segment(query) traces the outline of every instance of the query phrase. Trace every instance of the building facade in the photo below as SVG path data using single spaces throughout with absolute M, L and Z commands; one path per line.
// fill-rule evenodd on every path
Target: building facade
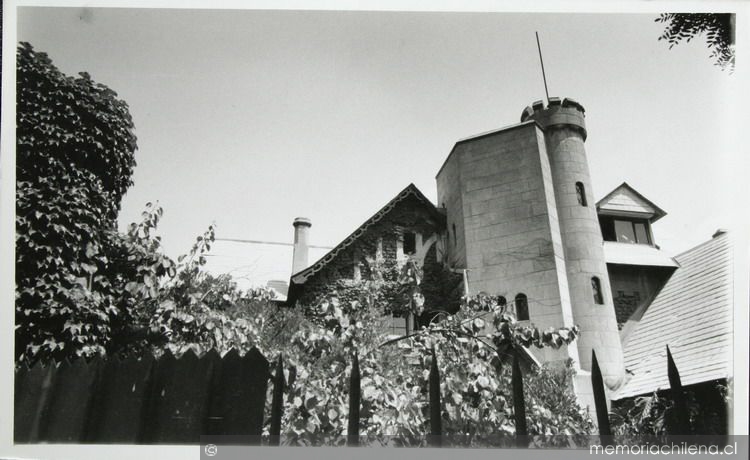
M 572 358 L 579 377 L 572 383 L 582 403 L 594 407 L 589 375 L 594 351 L 611 398 L 632 378 L 624 363 L 624 344 L 680 264 L 660 251 L 650 225 L 667 214 L 625 182 L 596 203 L 584 144 L 587 136 L 584 106 L 571 99 L 550 98 L 547 105 L 540 100 L 524 110 L 519 123 L 456 142 L 437 174 L 437 201 L 436 205 L 411 184 L 335 247 L 311 265 L 307 260 L 307 234 L 311 224 L 308 219 L 295 219 L 294 269 L 289 282 L 288 305 L 307 302 L 323 287 L 342 280 L 357 280 L 369 275 L 368 268 L 378 258 L 392 261 L 400 268 L 411 262 L 424 271 L 426 277 L 451 275 L 445 279 L 433 279 L 432 284 L 449 286 L 445 291 L 430 293 L 436 300 L 426 299 L 425 311 L 430 317 L 393 314 L 393 333 L 404 334 L 434 317 L 435 309 L 449 310 L 457 305 L 445 305 L 445 299 L 482 293 L 503 297 L 515 310 L 517 318 L 541 328 L 578 326 L 581 334 L 573 344 L 556 349 L 529 349 L 532 362 L 562 363 Z

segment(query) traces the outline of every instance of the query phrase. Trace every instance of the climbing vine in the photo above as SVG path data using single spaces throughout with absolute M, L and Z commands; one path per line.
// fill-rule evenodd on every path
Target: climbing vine
M 290 369 L 284 375 L 287 390 L 283 423 L 285 442 L 291 444 L 343 444 L 347 426 L 348 388 L 352 354 L 357 353 L 360 363 L 362 402 L 360 433 L 368 438 L 369 442 L 402 445 L 422 445 L 429 430 L 428 397 L 428 371 L 434 350 L 442 378 L 441 384 L 443 425 L 446 435 L 460 435 L 464 445 L 495 445 L 508 441 L 502 435 L 514 435 L 509 359 L 512 352 L 523 347 L 559 347 L 569 344 L 577 335 L 577 328 L 541 330 L 517 323 L 511 312 L 490 296 L 463 298 L 459 311 L 439 323 L 434 323 L 406 337 L 390 340 L 377 325 L 382 315 L 365 300 L 344 305 L 336 299 L 320 302 L 316 309 L 325 326 L 308 323 L 297 332 L 282 354 Z M 528 390 L 527 407 L 531 434 L 549 435 L 591 432 L 592 425 L 587 413 L 578 406 L 568 383 L 573 370 L 570 366 L 560 369 L 543 368 L 528 371 L 525 380 Z

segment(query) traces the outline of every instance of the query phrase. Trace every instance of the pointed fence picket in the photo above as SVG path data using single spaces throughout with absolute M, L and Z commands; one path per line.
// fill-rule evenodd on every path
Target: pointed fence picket
M 592 349 L 592 366 L 591 375 L 594 398 L 599 433 L 604 439 L 606 445 L 610 444 L 612 434 L 608 412 L 606 395 L 604 386 L 603 379 L 596 355 L 595 351 Z
M 528 434 L 525 406 L 525 400 L 523 388 L 523 383 L 519 360 L 518 351 L 514 350 L 513 354 L 512 375 L 512 384 L 513 398 L 514 416 L 516 431 L 517 440 L 520 445 L 522 437 L 527 436 Z
M 352 368 L 350 377 L 349 396 L 349 406 L 347 434 L 347 445 L 352 446 L 359 446 L 359 440 L 360 407 L 361 403 L 361 390 L 360 373 L 358 355 L 355 353 L 352 360 Z
M 431 351 L 432 358 L 428 381 L 429 389 L 429 403 L 430 425 L 430 445 L 437 447 L 441 446 L 442 426 L 442 413 L 440 387 L 440 376 L 438 367 L 437 358 L 434 348 Z
M 281 420 L 283 412 L 283 395 L 285 387 L 285 382 L 282 356 L 280 354 L 277 359 L 277 363 L 273 377 L 274 384 L 272 400 L 271 420 L 269 433 L 271 437 L 270 441 L 271 445 L 280 445 Z
M 234 351 L 221 358 L 216 352 L 210 352 L 199 358 L 190 350 L 177 359 L 169 352 L 157 360 L 149 356 L 141 358 L 80 359 L 58 363 L 38 364 L 30 368 L 21 365 L 16 371 L 15 382 L 14 438 L 16 443 L 52 442 L 57 443 L 128 443 L 149 444 L 158 443 L 181 444 L 198 443 L 202 434 L 239 434 L 261 436 L 264 406 L 269 373 L 268 361 L 254 348 L 242 358 Z
M 158 359 L 148 356 L 139 358 L 81 359 L 30 367 L 19 365 L 15 375 L 15 395 L 14 438 L 16 443 L 54 442 L 59 443 L 99 443 L 182 444 L 199 443 L 201 435 L 251 435 L 260 441 L 264 419 L 264 409 L 269 381 L 273 384 L 268 445 L 280 445 L 286 383 L 283 357 L 278 355 L 272 374 L 268 361 L 256 348 L 241 356 L 234 350 L 221 357 L 215 350 L 198 357 L 190 350 L 178 358 L 168 352 Z M 432 350 L 428 382 L 429 400 L 429 446 L 442 446 L 442 406 L 440 390 L 440 376 L 437 354 Z M 670 434 L 690 434 L 690 426 L 685 396 L 671 351 L 667 347 L 667 365 L 674 411 L 669 428 Z M 349 413 L 346 445 L 357 446 L 360 442 L 360 409 L 362 404 L 359 359 L 356 353 L 352 356 L 349 386 Z M 522 373 L 518 355 L 514 350 L 512 364 L 512 392 L 517 445 L 521 445 L 528 434 Z M 592 381 L 599 431 L 604 441 L 612 436 L 603 381 L 596 354 L 592 352 Z
M 666 346 L 668 373 L 668 378 L 670 385 L 670 396 L 672 400 L 672 406 L 674 411 L 671 418 L 669 428 L 670 434 L 679 435 L 690 435 L 691 431 L 687 401 L 682 385 L 680 375 L 668 345 Z

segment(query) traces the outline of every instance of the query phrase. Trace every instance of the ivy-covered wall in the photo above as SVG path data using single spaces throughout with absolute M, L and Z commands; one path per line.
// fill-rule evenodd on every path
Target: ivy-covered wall
M 378 242 L 381 241 L 380 275 L 387 281 L 395 282 L 400 273 L 397 261 L 398 242 L 406 231 L 421 234 L 424 243 L 433 235 L 441 236 L 444 232 L 444 223 L 435 216 L 434 208 L 430 210 L 429 205 L 412 195 L 399 202 L 384 216 L 370 227 L 350 245 L 341 251 L 319 271 L 311 275 L 304 284 L 298 303 L 302 305 L 314 305 L 323 295 L 330 294 L 332 289 L 354 280 L 355 265 L 359 265 L 361 280 L 373 279 L 372 268 L 378 253 Z M 458 298 L 443 303 L 440 298 L 456 289 L 455 284 L 461 280 L 461 276 L 452 273 L 445 268 L 438 252 L 436 243 L 432 243 L 423 262 L 423 281 L 426 309 L 441 308 L 448 304 L 458 307 Z

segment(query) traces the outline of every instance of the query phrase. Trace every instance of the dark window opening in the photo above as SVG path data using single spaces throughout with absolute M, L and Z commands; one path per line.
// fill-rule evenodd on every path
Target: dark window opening
M 614 222 L 612 218 L 602 216 L 599 220 L 600 220 L 600 224 L 602 235 L 604 241 L 616 241 L 616 236 L 614 226 Z
M 505 297 L 503 296 L 498 296 L 497 298 L 497 302 L 499 306 L 503 307 L 507 306 L 507 301 Z
M 526 295 L 520 292 L 515 298 L 515 303 L 517 319 L 520 321 L 530 320 L 529 313 L 528 304 Z
M 600 219 L 600 224 L 602 235 L 604 241 L 609 241 L 633 244 L 652 244 L 649 229 L 648 221 L 644 220 L 629 220 L 618 218 L 614 218 L 603 215 Z
M 585 190 L 584 186 L 582 182 L 577 182 L 575 186 L 576 190 L 577 199 L 578 203 L 582 206 L 587 206 L 587 203 L 585 194 Z
M 625 243 L 638 244 L 650 244 L 645 222 L 641 222 L 615 219 L 614 224 L 615 233 L 616 237 L 616 241 Z
M 403 234 L 403 253 L 407 255 L 411 255 L 416 253 L 416 234 L 414 233 L 408 232 Z
M 600 280 L 596 277 L 592 277 L 591 280 L 594 302 L 597 304 L 604 304 L 603 296 L 601 286 Z
M 635 230 L 636 242 L 640 244 L 650 244 L 650 240 L 649 238 L 647 229 L 645 224 L 641 222 L 634 222 L 633 225 Z
M 453 234 L 454 246 L 457 245 L 457 239 L 456 228 L 455 224 L 452 224 Z

